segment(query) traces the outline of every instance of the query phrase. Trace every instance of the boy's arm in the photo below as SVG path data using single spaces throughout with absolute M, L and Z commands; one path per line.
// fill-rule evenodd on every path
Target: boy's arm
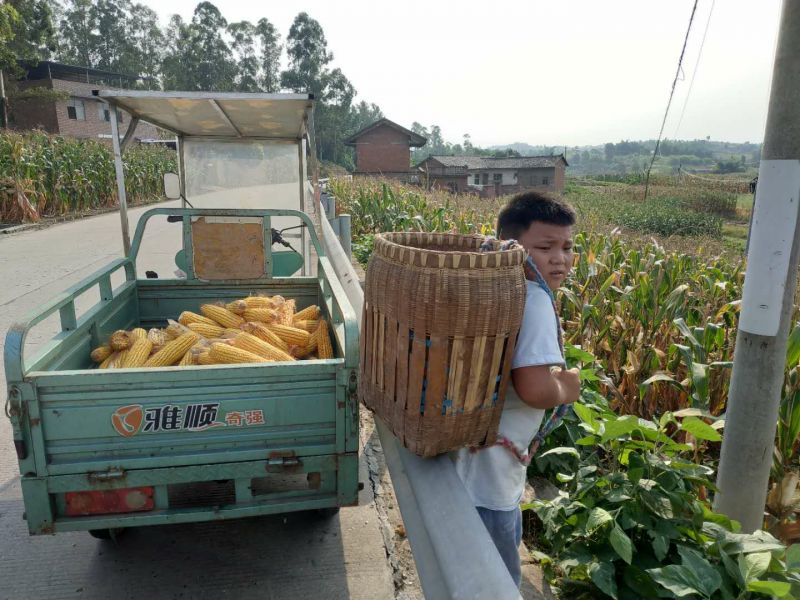
M 559 405 L 576 402 L 580 395 L 580 378 L 577 369 L 564 370 L 560 369 L 553 369 L 548 365 L 539 365 L 513 369 L 511 375 L 515 391 L 522 401 L 533 408 L 544 409 L 552 408 Z

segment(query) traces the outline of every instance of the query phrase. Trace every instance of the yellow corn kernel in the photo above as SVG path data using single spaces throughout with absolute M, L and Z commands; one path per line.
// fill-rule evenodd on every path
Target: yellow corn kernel
M 201 306 L 201 311 L 203 315 L 213 320 L 219 325 L 225 328 L 237 328 L 245 322 L 243 318 L 231 312 L 224 307 L 211 304 L 205 304 Z
M 120 352 L 112 352 L 108 357 L 99 364 L 98 369 L 104 369 L 113 368 L 112 365 L 117 363 Z
M 307 345 L 310 338 L 309 332 L 304 330 L 293 327 L 280 324 L 271 324 L 267 326 L 272 332 L 283 340 L 288 344 L 304 347 Z
M 278 319 L 278 312 L 272 309 L 260 308 L 255 308 L 253 309 L 247 309 L 242 315 L 245 321 L 271 323 Z
M 189 366 L 195 364 L 195 356 L 191 349 L 186 352 L 181 360 L 178 364 L 178 366 Z
M 151 356 L 143 365 L 148 368 L 155 367 L 171 366 L 180 360 L 191 347 L 198 341 L 199 337 L 196 333 L 190 331 L 164 345 L 163 348 Z
M 147 331 L 142 328 L 135 328 L 129 332 L 129 336 L 131 339 L 131 345 L 138 339 L 147 339 Z
M 148 338 L 153 344 L 153 351 L 157 351 L 161 349 L 169 340 L 168 336 L 162 329 L 153 328 L 148 331 Z
M 312 320 L 297 320 L 293 321 L 292 326 L 297 328 L 302 329 L 311 333 L 315 332 L 317 329 L 319 324 L 319 320 Z
M 334 357 L 332 346 L 329 334 L 329 330 L 327 322 L 324 320 L 320 320 L 319 327 L 316 333 L 317 337 L 317 345 L 319 357 L 321 359 L 329 359 Z
M 242 325 L 242 330 L 252 334 L 260 339 L 285 352 L 289 351 L 289 345 L 279 337 L 271 331 L 263 323 L 257 323 L 249 322 Z
M 251 296 L 243 299 L 243 301 L 246 305 L 247 308 L 274 308 L 285 301 L 281 296 L 268 297 L 266 296 Z
M 178 321 L 181 324 L 188 327 L 192 323 L 204 323 L 210 325 L 217 325 L 217 323 L 211 319 L 190 311 L 185 311 L 180 314 Z
M 317 305 L 312 305 L 296 313 L 293 317 L 293 321 L 310 320 L 315 320 L 319 319 L 320 313 L 320 309 Z
M 258 363 L 269 362 L 267 359 L 237 347 L 222 343 L 214 343 L 211 348 L 210 355 L 211 359 L 223 364 L 252 363 Z
M 119 352 L 115 360 L 110 363 L 108 368 L 114 369 L 117 368 L 122 368 L 123 365 L 131 349 L 127 349 Z
M 278 361 L 291 361 L 296 360 L 291 355 L 249 333 L 241 332 L 240 335 L 233 340 L 233 345 L 237 347 L 267 359 Z
M 210 351 L 206 351 L 199 354 L 196 360 L 198 365 L 213 365 L 218 363 L 211 358 Z
M 295 313 L 295 308 L 296 304 L 294 299 L 283 302 L 284 303 L 277 307 L 278 319 L 278 323 L 288 326 L 291 326 Z
M 130 349 L 128 349 L 124 359 L 121 364 L 121 368 L 137 368 L 143 366 L 150 356 L 153 344 L 147 337 L 135 340 Z
M 217 324 L 211 325 L 201 322 L 195 322 L 190 324 L 186 327 L 205 338 L 216 338 L 221 337 L 225 329 Z
M 237 336 L 241 333 L 242 330 L 238 328 L 225 328 L 223 331 L 221 338 L 233 338 Z
M 109 345 L 103 345 L 96 348 L 91 352 L 90 356 L 92 361 L 98 363 L 102 363 L 112 355 L 113 351 Z
M 231 302 L 226 305 L 227 310 L 237 315 L 242 316 L 247 309 L 249 308 L 245 300 L 236 300 Z
M 113 350 L 117 351 L 121 351 L 126 349 L 130 347 L 131 343 L 130 337 L 126 331 L 122 330 L 118 330 L 113 333 L 110 337 L 109 345 Z
M 168 326 L 164 329 L 169 339 L 173 340 L 188 332 L 190 330 L 179 323 L 170 320 Z

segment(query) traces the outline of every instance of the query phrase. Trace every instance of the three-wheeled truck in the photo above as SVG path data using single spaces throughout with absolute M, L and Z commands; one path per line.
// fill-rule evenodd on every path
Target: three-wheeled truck
M 313 98 L 307 95 L 98 91 L 94 93 L 110 106 L 125 255 L 38 309 L 7 332 L 4 361 L 8 392 L 6 413 L 11 419 L 28 527 L 31 534 L 84 530 L 104 538 L 126 527 L 226 519 L 305 510 L 328 512 L 357 502 L 358 481 L 357 320 L 303 207 L 313 192 L 306 168 L 313 155 Z M 161 327 L 185 310 L 198 311 L 200 304 L 231 300 L 255 294 L 279 295 L 297 300 L 297 310 L 316 303 L 330 322 L 335 359 L 258 364 L 122 369 L 93 369 L 89 353 L 117 329 Z M 181 199 L 181 208 L 155 208 L 143 213 L 129 244 L 122 154 L 140 119 L 176 134 L 179 173 L 165 176 L 168 197 Z M 139 253 L 143 243 L 169 246 L 167 241 L 146 236 L 148 222 L 168 221 L 177 251 L 173 273 L 148 269 Z M 26 337 L 32 328 L 58 313 L 61 329 L 30 361 L 25 358 Z M 123 140 L 116 129 L 119 108 L 133 116 Z M 87 293 L 100 299 L 83 313 L 77 308 Z

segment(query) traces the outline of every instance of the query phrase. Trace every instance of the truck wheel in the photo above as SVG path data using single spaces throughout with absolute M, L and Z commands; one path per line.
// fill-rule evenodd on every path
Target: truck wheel
M 125 530 L 125 528 L 108 528 L 104 529 L 99 529 L 89 530 L 89 534 L 93 537 L 97 539 L 104 540 L 116 540 Z

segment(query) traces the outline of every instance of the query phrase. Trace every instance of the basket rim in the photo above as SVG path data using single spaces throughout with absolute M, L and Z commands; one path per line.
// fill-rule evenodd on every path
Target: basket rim
M 514 247 L 507 250 L 495 250 L 483 252 L 477 250 L 473 251 L 463 250 L 435 250 L 406 245 L 392 239 L 404 236 L 410 236 L 433 240 L 437 238 L 449 240 L 464 239 L 470 239 L 483 242 L 487 237 L 477 234 L 465 234 L 430 232 L 415 232 L 383 232 L 375 235 L 374 250 L 385 256 L 393 249 L 408 249 L 429 256 L 461 256 L 465 257 L 503 255 L 512 264 L 518 261 L 522 263 L 527 255 L 526 251 L 519 243 Z

